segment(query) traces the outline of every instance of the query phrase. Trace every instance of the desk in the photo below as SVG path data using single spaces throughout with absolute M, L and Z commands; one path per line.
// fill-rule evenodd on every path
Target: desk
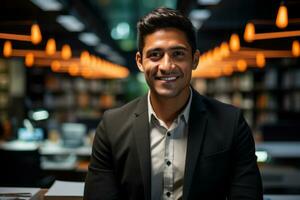
M 271 195 L 267 194 L 265 195 L 264 196 L 264 200 L 298 200 L 300 199 L 300 195 Z M 45 200 L 44 195 L 47 193 L 48 189 L 41 189 L 40 191 L 34 199 L 31 200 L 44 200 L 44 198 Z M 69 198 L 69 200 L 72 200 L 72 198 Z M 78 199 L 77 197 L 76 199 Z
M 300 200 L 300 195 L 264 195 L 264 200 Z M 40 192 L 37 200 L 44 200 L 44 197 L 45 193 L 49 190 L 46 189 L 42 189 L 41 192 Z
M 83 146 L 75 148 L 68 148 L 58 143 L 54 143 L 46 141 L 40 146 L 39 151 L 42 157 L 41 158 L 41 168 L 44 170 L 74 170 L 87 171 L 87 167 L 86 162 L 88 162 L 92 151 L 92 147 L 88 145 Z
M 71 174 L 76 177 L 76 180 L 80 180 L 78 177 L 84 177 L 87 170 L 90 156 L 93 148 L 89 145 L 82 146 L 77 148 L 66 148 L 60 143 L 54 143 L 47 141 L 38 143 L 32 142 L 10 141 L 12 142 L 0 142 L 0 148 L 4 149 L 21 151 L 24 150 L 34 150 L 38 149 L 41 156 L 41 169 L 51 175 L 54 171 L 61 178 L 65 177 L 64 174 Z M 300 170 L 295 168 L 289 169 L 282 167 L 277 168 L 261 168 L 265 188 L 266 187 L 285 187 L 300 188 Z M 300 159 L 300 142 L 264 142 L 256 145 L 256 149 L 259 151 L 265 151 L 272 158 L 282 159 L 283 158 Z
M 8 150 L 21 151 L 30 150 L 34 150 L 39 149 L 40 154 L 43 155 L 56 155 L 73 154 L 81 156 L 90 156 L 92 151 L 92 149 L 91 145 L 86 145 L 74 148 L 69 148 L 65 147 L 59 142 L 55 143 L 47 141 L 41 142 L 27 142 L 16 140 L 12 141 L 6 142 L 0 140 L 0 149 Z
M 91 155 L 92 148 L 91 145 L 86 145 L 76 148 L 69 148 L 63 147 L 62 143 L 55 143 L 47 141 L 41 142 L 25 142 L 14 140 L 16 141 L 4 142 L 0 142 L 0 148 L 4 149 L 15 150 L 33 150 L 39 148 L 41 155 L 66 154 L 73 154 L 81 156 L 87 156 Z M 271 157 L 278 158 L 300 158 L 300 142 L 264 142 L 256 144 L 256 150 L 263 150 L 267 152 Z
M 264 200 L 298 200 L 300 199 L 300 195 L 264 195 Z
M 264 200 L 300 200 L 300 195 L 264 195 Z M 42 189 L 41 192 L 40 192 L 37 200 L 44 200 L 44 196 L 47 191 L 47 189 Z
M 40 151 L 41 155 L 60 155 L 71 154 L 79 156 L 90 156 L 92 151 L 92 147 L 90 145 L 86 145 L 74 148 L 68 148 L 59 143 L 55 143 L 47 141 L 44 141 L 40 147 Z
M 16 140 L 12 141 L 8 141 L 10 142 L 3 141 L 0 141 L 0 149 L 6 150 L 17 151 L 33 151 L 38 149 L 41 143 L 39 142 L 27 142 Z
M 264 142 L 256 145 L 256 149 L 266 151 L 271 158 L 300 158 L 300 142 Z
M 300 142 L 264 142 L 262 143 L 256 144 L 256 148 L 257 152 L 265 152 L 264 158 L 264 162 L 260 163 L 260 170 L 262 177 L 264 189 L 267 192 L 272 191 L 273 194 L 274 191 L 282 191 L 291 190 L 295 191 L 300 189 L 300 171 L 299 167 L 300 151 Z
M 79 156 L 90 156 L 92 151 L 91 145 L 85 145 L 80 147 L 74 148 L 69 148 L 63 147 L 62 143 L 55 143 L 47 141 L 43 142 L 24 142 L 15 140 L 17 141 L 4 142 L 0 142 L 0 148 L 10 150 L 30 150 L 39 149 L 40 155 L 60 155 L 73 154 Z M 300 158 L 300 142 L 264 142 L 256 144 L 256 149 L 260 151 L 262 150 L 267 152 L 271 157 L 276 158 Z

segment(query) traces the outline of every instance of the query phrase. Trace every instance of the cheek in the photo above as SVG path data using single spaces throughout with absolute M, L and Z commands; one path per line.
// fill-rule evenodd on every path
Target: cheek
M 153 76 L 157 73 L 158 69 L 155 64 L 145 64 L 144 71 L 145 75 L 149 77 Z
M 153 79 L 152 76 L 153 78 L 153 73 L 151 69 L 149 68 L 145 68 L 144 70 L 144 74 L 145 78 L 148 83 Z
M 185 63 L 181 65 L 180 70 L 183 72 L 186 77 L 190 76 L 190 75 L 192 71 L 192 63 Z

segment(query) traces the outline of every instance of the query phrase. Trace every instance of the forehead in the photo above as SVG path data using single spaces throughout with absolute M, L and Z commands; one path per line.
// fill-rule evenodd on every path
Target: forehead
M 144 45 L 143 52 L 146 52 L 152 49 L 167 49 L 177 47 L 182 47 L 188 49 L 186 50 L 191 50 L 191 48 L 185 33 L 182 31 L 178 29 L 174 28 L 162 28 L 164 29 L 159 29 L 152 33 L 145 36 L 144 41 Z

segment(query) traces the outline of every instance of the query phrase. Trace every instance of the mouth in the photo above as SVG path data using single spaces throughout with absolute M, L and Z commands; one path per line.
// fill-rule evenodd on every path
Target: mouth
M 178 76 L 164 76 L 162 77 L 155 77 L 156 80 L 169 81 L 174 81 L 180 77 Z

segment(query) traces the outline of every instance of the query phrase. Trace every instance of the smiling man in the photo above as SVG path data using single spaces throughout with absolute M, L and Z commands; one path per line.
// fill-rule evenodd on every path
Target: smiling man
M 168 28 L 160 29 L 151 34 L 147 35 L 144 39 L 144 45 L 143 49 L 136 53 L 136 59 L 139 70 L 145 73 L 145 78 L 150 88 L 149 99 L 156 115 L 160 119 L 169 127 L 179 113 L 183 110 L 184 106 L 188 101 L 190 94 L 190 82 L 192 69 L 195 69 L 198 63 L 199 51 L 193 51 L 186 37 L 184 32 L 176 28 Z
M 196 92 L 190 85 L 192 70 L 196 68 L 198 64 L 199 52 L 196 48 L 196 42 L 194 30 L 190 21 L 176 10 L 165 8 L 157 8 L 141 19 L 138 23 L 138 51 L 135 56 L 138 67 L 144 74 L 150 89 L 148 94 L 133 101 L 119 108 L 105 112 L 102 120 L 97 129 L 88 174 L 86 180 L 84 199 L 90 199 L 111 200 L 115 199 L 150 200 L 170 199 L 199 200 L 227 200 L 262 200 L 262 184 L 256 161 L 254 142 L 251 132 L 239 109 L 205 97 Z

